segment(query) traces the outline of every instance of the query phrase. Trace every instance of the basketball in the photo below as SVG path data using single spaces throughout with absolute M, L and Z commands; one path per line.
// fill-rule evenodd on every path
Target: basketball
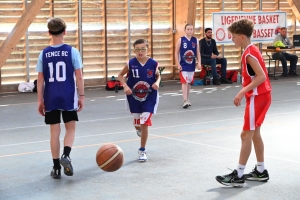
M 124 159 L 124 155 L 122 149 L 118 146 L 114 144 L 106 144 L 102 146 L 101 146 L 97 152 L 96 157 L 96 161 L 99 167 L 100 168 L 105 171 L 108 172 L 113 172 L 117 170 L 123 165 Z

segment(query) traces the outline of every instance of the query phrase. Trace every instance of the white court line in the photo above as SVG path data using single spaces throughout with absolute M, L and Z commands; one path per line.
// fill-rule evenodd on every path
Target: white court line
M 231 88 L 231 86 L 227 86 L 227 87 L 221 89 L 221 90 L 225 90 L 229 88 Z
M 203 124 L 212 123 L 227 122 L 225 121 L 240 120 L 244 118 L 242 117 L 238 118 L 235 118 L 218 120 L 206 121 L 205 121 L 194 123 L 177 125 L 165 126 L 160 127 L 150 128 L 150 130 L 162 129 L 180 127 L 185 126 L 189 126 Z M 131 130 L 129 131 L 115 132 L 103 134 L 98 134 L 86 135 L 75 137 L 75 139 L 90 137 L 95 137 L 105 135 L 110 135 L 122 133 L 127 132 L 132 132 Z M 49 140 L 42 140 L 44 141 L 39 141 L 22 143 L 8 144 L 4 145 L 0 145 L 0 147 L 16 146 L 21 145 L 33 144 L 38 143 L 49 142 Z M 287 115 L 292 113 L 296 113 L 299 112 L 300 114 L 300 111 L 292 111 L 294 112 L 279 113 L 271 114 L 267 114 L 267 116 L 268 116 Z M 161 137 L 165 137 L 163 136 L 158 136 Z M 152 135 L 154 134 L 150 134 L 148 135 Z M 62 140 L 63 138 L 59 139 Z M 95 121 L 97 120 L 92 120 Z M 153 135 L 156 136 L 158 135 Z
M 105 98 L 112 98 L 116 96 L 114 96 L 108 96 Z
M 169 95 L 178 94 L 178 92 L 174 93 L 164 93 L 161 95 Z
M 219 146 L 212 145 L 203 143 L 190 141 L 181 139 L 174 138 L 166 136 L 163 136 L 151 134 L 151 135 L 156 136 L 160 138 L 171 139 L 169 140 L 174 140 L 187 143 L 199 145 L 208 147 L 212 148 L 216 148 L 219 149 L 232 151 L 236 152 L 240 152 L 240 150 L 232 149 Z M 295 163 L 300 164 L 300 161 L 291 160 L 283 158 L 270 156 L 265 155 L 265 157 L 274 159 L 282 161 L 286 161 Z
M 190 110 L 185 110 L 169 112 L 159 113 L 154 114 L 157 115 L 161 115 L 170 114 L 181 113 L 192 112 L 199 111 L 203 111 L 215 109 L 223 109 L 230 108 L 234 108 L 237 106 L 224 106 L 222 107 L 218 107 L 206 108 L 202 108 Z M 132 116 L 128 116 L 124 117 L 118 117 L 112 118 L 96 119 L 92 120 L 80 121 L 79 124 L 81 123 L 92 122 L 99 121 L 112 120 L 128 118 L 132 118 Z M 16 127 L 10 128 L 0 129 L 0 131 L 13 130 L 18 129 L 31 128 L 45 126 L 47 125 L 36 125 L 34 126 L 30 126 Z M 272 103 L 288 102 L 293 101 L 300 101 L 300 99 L 291 99 L 289 100 L 284 100 L 276 101 L 272 101 Z M 244 107 L 244 105 L 242 105 L 239 107 Z M 299 112 L 297 111 L 293 111 L 295 112 Z M 293 113 L 293 112 L 289 112 L 289 113 Z M 267 115 L 268 117 L 268 114 Z

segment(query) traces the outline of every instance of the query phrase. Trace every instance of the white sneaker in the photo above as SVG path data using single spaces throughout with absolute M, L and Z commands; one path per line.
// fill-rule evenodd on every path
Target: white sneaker
M 138 152 L 139 158 L 139 162 L 146 162 L 147 160 L 146 151 L 143 151 L 139 150 Z
M 141 137 L 142 133 L 142 130 L 136 130 L 138 136 Z
M 191 104 L 188 99 L 187 102 L 188 106 L 191 106 Z
M 184 101 L 182 108 L 183 107 L 184 108 L 188 108 L 189 106 L 188 101 Z

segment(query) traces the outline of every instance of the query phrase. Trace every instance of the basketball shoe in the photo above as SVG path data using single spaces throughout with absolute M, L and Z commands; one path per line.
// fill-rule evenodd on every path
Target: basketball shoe
M 73 176 L 73 168 L 71 164 L 71 159 L 67 156 L 62 155 L 61 160 L 60 158 L 60 163 L 64 168 L 64 174 L 68 176 Z
M 183 108 L 188 108 L 189 106 L 188 101 L 186 99 L 183 103 L 183 107 L 182 105 Z
M 192 105 L 189 101 L 188 99 L 187 102 L 188 106 L 191 106 Z
M 143 151 L 139 150 L 138 152 L 139 158 L 139 162 L 146 162 L 147 160 L 146 151 Z
M 257 166 L 255 166 L 253 170 L 251 170 L 253 171 L 247 174 L 244 174 L 245 179 L 247 180 L 254 181 L 267 182 L 269 179 L 269 175 L 267 170 L 266 169 L 261 173 L 257 170 Z
M 50 176 L 54 179 L 60 179 L 61 177 L 61 169 L 57 169 L 53 167 L 52 172 L 51 170 Z
M 244 176 L 243 175 L 240 179 L 238 176 L 237 170 L 235 170 L 231 173 L 226 175 L 220 176 L 216 176 L 216 180 L 220 183 L 227 186 L 239 187 L 243 187 L 245 180 Z
M 143 130 L 136 130 L 138 136 L 141 137 L 142 131 Z

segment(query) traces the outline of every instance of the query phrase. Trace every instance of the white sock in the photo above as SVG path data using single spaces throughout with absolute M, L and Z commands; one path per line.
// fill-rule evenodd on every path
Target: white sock
M 236 169 L 238 173 L 238 177 L 241 178 L 242 177 L 244 173 L 245 165 L 238 164 L 237 169 Z
M 257 162 L 257 169 L 261 174 L 265 169 L 264 162 Z

